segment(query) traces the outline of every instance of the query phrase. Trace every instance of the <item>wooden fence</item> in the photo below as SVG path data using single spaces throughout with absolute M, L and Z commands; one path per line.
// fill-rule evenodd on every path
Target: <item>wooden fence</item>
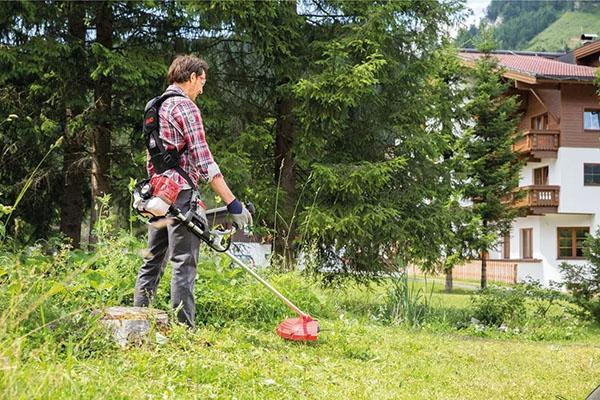
M 496 282 L 517 283 L 517 263 L 510 260 L 487 260 L 486 269 L 487 280 L 490 282 Z M 474 260 L 453 268 L 453 278 L 456 279 L 481 280 L 481 260 Z
M 517 263 L 513 260 L 493 260 L 487 259 L 487 278 L 488 282 L 494 282 L 517 283 Z M 453 269 L 453 279 L 473 280 L 478 281 L 481 279 L 481 260 L 472 260 L 464 264 L 455 266 Z M 409 274 L 421 274 L 417 267 L 411 267 L 409 270 Z

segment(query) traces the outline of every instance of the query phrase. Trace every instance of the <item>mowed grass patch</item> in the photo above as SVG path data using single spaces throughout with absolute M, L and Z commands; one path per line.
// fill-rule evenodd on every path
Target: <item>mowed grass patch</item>
M 129 398 L 308 399 L 485 399 L 582 399 L 600 380 L 600 347 L 594 345 L 545 343 L 487 340 L 360 323 L 354 320 L 340 319 L 320 321 L 324 329 L 318 343 L 302 344 L 282 341 L 272 330 L 260 330 L 246 324 L 235 324 L 219 330 L 211 328 L 201 329 L 192 334 L 177 328 L 171 331 L 169 342 L 164 345 L 149 344 L 140 348 L 112 351 L 94 359 L 45 359 L 41 353 L 39 359 L 21 364 L 10 360 L 0 374 L 0 398 L 92 398 L 115 399 Z

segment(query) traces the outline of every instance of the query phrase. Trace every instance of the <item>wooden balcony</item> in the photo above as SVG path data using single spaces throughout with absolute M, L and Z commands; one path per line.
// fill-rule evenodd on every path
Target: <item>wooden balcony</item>
M 543 158 L 556 158 L 559 146 L 560 146 L 560 130 L 529 130 L 524 132 L 523 137 L 518 140 L 513 146 L 513 151 L 521 153 L 526 158 L 530 161 L 539 161 Z
M 529 185 L 531 186 L 520 187 L 518 191 L 525 191 L 524 197 L 518 200 L 515 204 L 516 207 L 527 209 L 529 215 L 543 215 L 549 213 L 558 213 L 559 200 L 560 186 L 540 185 Z

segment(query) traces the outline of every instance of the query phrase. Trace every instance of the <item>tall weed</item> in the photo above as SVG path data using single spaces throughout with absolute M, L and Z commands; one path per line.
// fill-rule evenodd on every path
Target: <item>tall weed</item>
M 91 253 L 73 249 L 63 242 L 52 248 L 52 241 L 18 249 L 0 246 L 0 258 L 3 262 L 0 271 L 0 346 L 4 349 L 20 349 L 17 357 L 28 357 L 42 350 L 49 355 L 86 355 L 111 347 L 92 311 L 108 306 L 130 304 L 135 277 L 140 261 L 140 252 L 144 244 L 128 234 L 109 229 L 111 214 L 104 209 L 98 222 L 98 235 L 101 239 Z M 108 205 L 108 199 L 105 199 L 104 205 Z
M 383 307 L 383 314 L 386 319 L 395 324 L 407 325 L 411 327 L 419 327 L 425 322 L 432 310 L 433 284 L 428 290 L 426 281 L 424 288 L 415 284 L 415 279 L 409 279 L 406 269 L 402 269 L 399 274 L 391 278 L 390 288 L 386 297 L 386 302 Z
M 63 137 L 61 135 L 46 153 L 40 162 L 39 162 L 26 180 L 15 200 L 12 206 L 7 206 L 0 203 L 0 216 L 7 215 L 6 220 L 0 222 L 0 245 L 3 245 L 6 238 L 6 227 L 14 212 L 33 182 L 35 176 L 42 165 L 55 148 L 60 147 L 63 141 Z
M 233 321 L 263 324 L 274 324 L 293 314 L 285 304 L 243 270 L 239 268 L 230 266 L 229 258 L 206 251 L 199 262 L 196 296 L 197 321 L 201 324 L 206 324 L 214 326 L 223 326 Z M 333 314 L 333 312 L 317 294 L 314 288 L 297 274 L 278 274 L 271 271 L 264 270 L 258 272 L 300 308 L 316 317 Z

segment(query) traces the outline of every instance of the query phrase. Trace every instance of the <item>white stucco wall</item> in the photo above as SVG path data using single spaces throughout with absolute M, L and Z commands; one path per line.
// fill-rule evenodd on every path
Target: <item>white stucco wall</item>
M 517 282 L 528 282 L 532 280 L 540 282 L 544 282 L 544 270 L 543 263 L 541 262 L 532 263 L 528 262 L 517 263 Z
M 560 185 L 559 176 L 557 169 L 557 159 L 545 159 L 540 162 L 529 162 L 525 165 L 521 171 L 519 187 L 534 185 L 533 170 L 539 168 L 543 167 L 548 166 L 548 185 Z
M 584 186 L 583 179 L 584 163 L 600 163 L 600 149 L 594 148 L 570 148 L 560 147 L 554 173 L 557 178 L 557 184 L 561 186 L 560 192 L 559 213 L 583 213 L 600 214 L 600 186 Z
M 563 262 L 578 264 L 586 262 L 582 260 L 558 259 L 557 228 L 562 227 L 589 227 L 591 232 L 595 231 L 596 215 L 574 214 L 548 214 L 544 216 L 529 216 L 525 218 L 517 218 L 514 222 L 510 234 L 510 259 L 521 259 L 521 245 L 520 230 L 532 228 L 532 257 L 541 261 L 540 263 L 532 263 L 526 262 L 518 263 L 518 279 L 522 280 L 528 276 L 547 285 L 552 281 L 560 281 L 561 277 L 559 269 L 559 265 Z M 501 245 L 496 250 L 490 253 L 490 257 L 496 259 L 502 258 Z

